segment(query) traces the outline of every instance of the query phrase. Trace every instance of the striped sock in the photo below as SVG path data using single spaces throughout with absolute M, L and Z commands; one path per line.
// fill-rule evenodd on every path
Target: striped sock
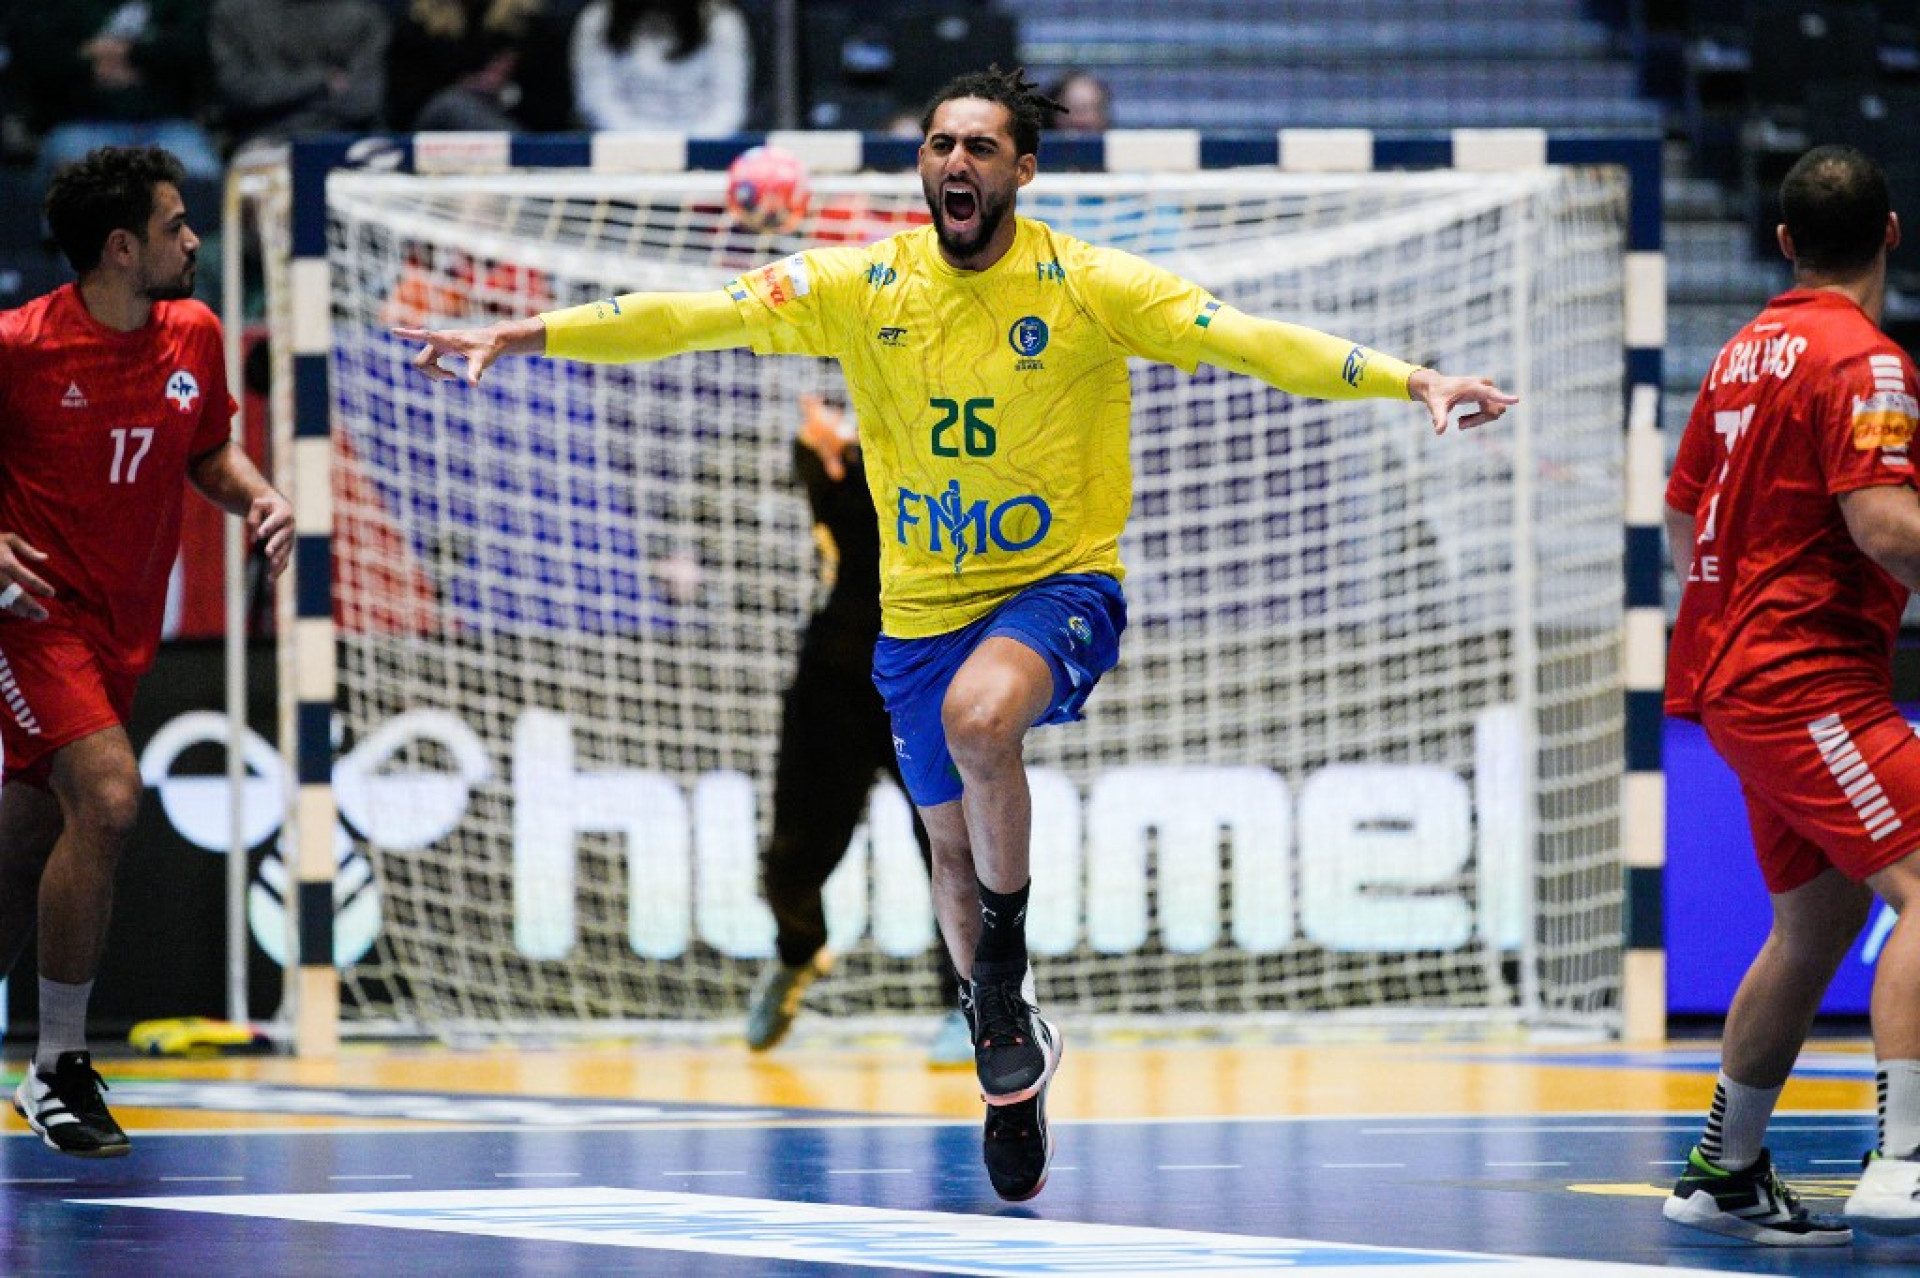
M 1876 1082 L 1880 1153 L 1885 1157 L 1911 1159 L 1920 1154 L 1920 1060 L 1890 1060 L 1878 1062 Z
M 1729 1078 L 1723 1068 L 1718 1074 L 1712 1105 L 1699 1147 L 1703 1156 L 1720 1168 L 1731 1171 L 1743 1170 L 1757 1161 L 1763 1149 L 1766 1130 L 1782 1087 L 1767 1089 L 1750 1087 Z

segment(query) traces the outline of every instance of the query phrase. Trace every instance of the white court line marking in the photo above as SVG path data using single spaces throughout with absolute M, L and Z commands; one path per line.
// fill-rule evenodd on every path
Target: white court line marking
M 828 1168 L 827 1175 L 908 1175 L 913 1174 L 914 1168 Z
M 743 1170 L 670 1170 L 661 1172 L 660 1175 L 687 1177 L 715 1177 L 744 1176 L 748 1173 Z
M 1529 1168 L 1566 1167 L 1572 1165 L 1565 1161 L 1489 1161 L 1484 1165 L 1490 1168 Z
M 1322 1164 L 1323 1169 L 1404 1169 L 1408 1164 L 1396 1162 L 1342 1162 L 1340 1163 L 1328 1163 Z
M 1369 1136 L 1479 1135 L 1498 1134 L 1619 1134 L 1676 1132 L 1695 1133 L 1700 1126 L 1696 1119 L 1669 1124 L 1639 1125 L 1628 1124 L 1600 1125 L 1589 1124 L 1573 1125 L 1538 1124 L 1534 1125 L 1482 1126 L 1362 1127 L 1359 1134 Z M 1796 1124 L 1790 1129 L 1796 1132 L 1855 1131 L 1861 1129 L 1862 1123 Z
M 43 1178 L 12 1178 L 0 1179 L 0 1184 L 28 1185 L 33 1184 L 71 1184 L 76 1183 L 76 1178 L 45 1177 Z
M 1237 1170 L 1241 1169 L 1241 1164 L 1160 1164 L 1156 1169 L 1162 1171 L 1192 1171 L 1215 1170 Z
M 1119 1277 L 1170 1270 L 1240 1275 L 1338 1271 L 1342 1278 L 1401 1278 L 1416 1264 L 1422 1278 L 1486 1278 L 1495 1272 L 1522 1278 L 1673 1278 L 1683 1274 L 1714 1278 L 1711 1271 L 1604 1262 L 1098 1224 L 1021 1217 L 859 1207 L 584 1186 L 564 1189 L 204 1196 L 65 1200 L 83 1209 L 156 1209 L 257 1219 L 286 1220 L 738 1258 L 805 1262 L 814 1267 L 857 1266 L 923 1273 L 1013 1278 L 1042 1272 Z M 1155 1259 L 1143 1272 L 1143 1255 Z
M 1688 1161 L 1684 1159 L 1678 1160 L 1653 1160 L 1648 1163 L 1649 1166 L 1664 1167 L 1686 1166 Z
M 1835 1165 L 1856 1168 L 1860 1166 L 1860 1158 L 1844 1158 L 1840 1159 L 1813 1159 L 1808 1161 L 1816 1165 Z
M 173 1176 L 163 1175 L 157 1178 L 160 1182 L 177 1183 L 206 1182 L 244 1182 L 245 1177 L 237 1175 L 208 1175 L 200 1176 L 178 1175 Z
M 514 1171 L 512 1172 L 495 1172 L 496 1178 L 507 1179 L 552 1178 L 578 1178 L 582 1173 L 575 1171 Z
M 340 1174 L 328 1176 L 328 1180 L 337 1182 L 348 1181 L 405 1181 L 415 1178 L 410 1174 Z

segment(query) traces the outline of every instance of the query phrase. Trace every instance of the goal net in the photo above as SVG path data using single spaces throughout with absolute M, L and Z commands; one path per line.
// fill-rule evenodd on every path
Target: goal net
M 1133 367 L 1135 502 L 1124 546 L 1132 624 L 1083 724 L 1031 734 L 1034 892 L 1028 927 L 1042 1002 L 1065 1017 L 1327 1017 L 1617 1025 L 1622 941 L 1623 176 L 1602 166 L 1518 173 L 1044 175 L 1022 195 L 1022 211 L 1089 240 L 1140 252 L 1248 311 L 1309 324 L 1442 369 L 1488 372 L 1524 399 L 1499 425 L 1436 437 L 1414 404 L 1312 402 L 1203 366 L 1195 376 L 1142 362 Z M 670 1021 L 736 1024 L 774 933 L 756 886 L 782 694 L 820 578 L 806 503 L 788 467 L 802 392 L 840 393 L 833 364 L 721 351 L 620 368 L 508 359 L 477 390 L 423 380 L 390 323 L 467 324 L 636 290 L 717 288 L 748 267 L 811 244 L 867 242 L 925 219 L 912 175 L 816 177 L 812 214 L 791 236 L 750 236 L 727 221 L 720 173 L 629 176 L 547 170 L 481 175 L 336 172 L 327 179 L 340 756 L 335 783 L 345 837 L 370 860 L 380 915 L 369 946 L 342 956 L 345 1026 L 397 1023 L 448 1035 Z M 936 932 L 904 798 L 884 783 L 827 893 L 836 971 L 807 996 L 814 1014 L 879 1017 L 934 1009 Z

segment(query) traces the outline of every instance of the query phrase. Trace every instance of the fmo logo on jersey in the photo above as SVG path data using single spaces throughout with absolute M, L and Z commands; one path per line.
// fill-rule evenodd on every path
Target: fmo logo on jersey
M 1458 949 L 1477 939 L 1516 949 L 1527 934 L 1529 888 L 1522 721 L 1513 706 L 1485 710 L 1476 721 L 1474 780 L 1433 764 L 1337 764 L 1291 780 L 1264 766 L 1122 765 L 1094 775 L 1084 789 L 1059 770 L 1031 768 L 1035 881 L 1029 913 L 1029 945 L 1040 954 L 1137 952 L 1155 935 L 1169 951 L 1274 953 L 1304 942 L 1333 950 L 1377 953 Z M 574 725 L 562 714 L 529 708 L 494 752 L 460 717 L 441 711 L 410 711 L 384 722 L 336 763 L 333 785 L 343 825 L 337 836 L 336 959 L 349 965 L 367 951 L 379 929 L 379 903 L 361 842 L 379 852 L 459 851 L 462 839 L 510 844 L 513 945 L 529 960 L 564 959 L 576 946 L 582 839 L 615 835 L 624 851 L 627 943 L 640 958 L 675 960 L 699 942 L 740 960 L 771 955 L 774 924 L 758 893 L 759 792 L 741 771 L 711 771 L 687 783 L 657 771 L 586 765 L 576 755 Z M 937 942 L 930 900 L 904 796 L 883 785 L 826 893 L 831 944 L 844 951 L 867 939 L 889 956 L 912 958 Z M 178 832 L 210 852 L 225 848 L 228 820 L 224 777 L 171 775 L 172 764 L 192 744 L 225 741 L 225 719 L 201 712 L 170 721 L 143 750 L 142 771 Z M 295 781 L 265 741 L 248 732 L 242 828 L 252 846 L 275 837 Z M 284 944 L 273 905 L 279 860 L 271 856 L 251 894 L 253 932 L 271 955 Z M 481 789 L 510 799 L 510 830 L 480 825 L 503 805 L 473 801 Z M 400 763 L 423 756 L 446 760 L 438 769 Z
M 904 545 L 919 540 L 910 533 L 924 525 L 924 544 L 934 554 L 953 554 L 956 573 L 968 555 L 983 555 L 991 547 L 1014 554 L 1040 544 L 1051 527 L 1052 511 L 1043 498 L 1034 494 L 1019 495 L 990 506 L 985 499 L 966 499 L 956 478 L 940 495 L 921 494 L 903 486 L 897 490 L 895 504 L 896 538 Z

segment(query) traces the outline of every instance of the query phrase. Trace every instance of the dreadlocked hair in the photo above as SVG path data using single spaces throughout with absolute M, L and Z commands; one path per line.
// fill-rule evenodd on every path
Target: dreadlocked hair
M 1041 130 L 1051 124 L 1053 115 L 1066 113 L 1067 108 L 1042 93 L 1036 83 L 1027 80 L 1024 67 L 1004 72 L 995 63 L 988 70 L 966 73 L 952 79 L 938 90 L 929 101 L 921 120 L 922 136 L 930 131 L 934 113 L 943 104 L 952 100 L 970 98 L 996 103 L 1006 108 L 1010 115 L 1010 129 L 1018 154 L 1037 154 Z

